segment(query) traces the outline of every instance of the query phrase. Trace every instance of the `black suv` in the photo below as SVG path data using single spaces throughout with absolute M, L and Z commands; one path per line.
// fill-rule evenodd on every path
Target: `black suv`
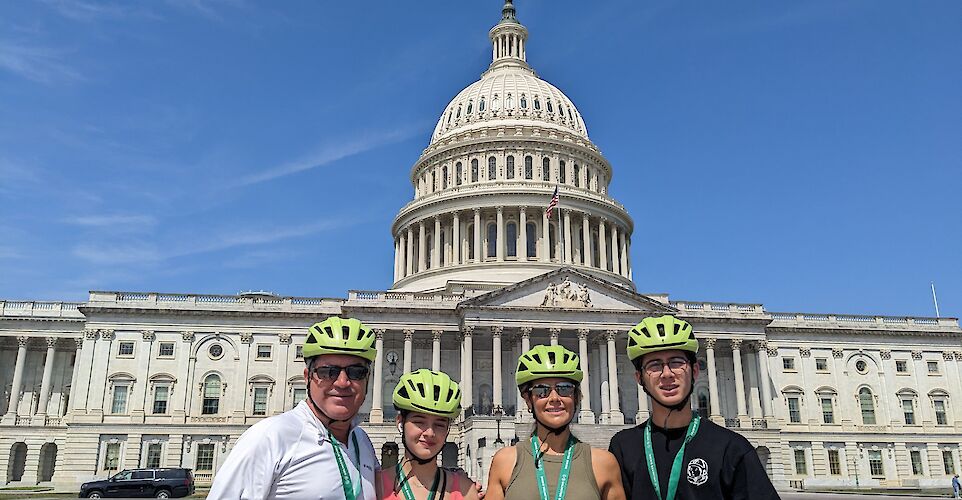
M 99 498 L 120 497 L 124 498 L 143 497 L 165 498 L 184 497 L 195 493 L 194 479 L 190 469 L 178 468 L 160 468 L 156 469 L 144 469 L 124 470 L 105 480 L 82 483 L 79 498 Z

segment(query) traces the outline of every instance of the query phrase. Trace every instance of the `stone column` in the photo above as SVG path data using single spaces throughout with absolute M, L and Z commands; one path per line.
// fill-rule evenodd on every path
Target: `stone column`
M 497 213 L 496 236 L 496 258 L 498 262 L 504 261 L 505 251 L 506 246 L 505 243 L 505 227 L 503 213 L 503 207 L 497 206 Z
M 452 215 L 453 219 L 452 226 L 452 263 L 455 265 L 461 265 L 461 254 L 462 248 L 460 230 L 460 220 L 458 211 L 454 211 Z
M 641 384 L 636 384 L 637 397 L 638 403 L 638 410 L 636 413 L 636 424 L 640 424 L 649 418 L 650 414 L 648 396 Z
M 394 248 L 395 251 L 394 256 L 394 279 L 393 277 L 394 282 L 398 281 L 399 277 L 399 264 L 400 260 L 399 249 L 400 242 L 399 239 L 395 239 L 395 243 Z
M 426 240 L 425 242 L 426 232 L 424 222 L 422 221 L 418 223 L 419 236 L 418 241 L 418 267 L 417 272 L 422 272 L 426 270 Z
M 443 331 L 441 330 L 432 330 L 432 370 L 437 371 L 441 371 L 441 338 Z
M 550 345 L 555 346 L 559 345 L 559 339 L 561 331 L 561 328 L 550 328 L 549 333 Z
M 461 402 L 462 408 L 467 409 L 472 406 L 473 384 L 473 348 L 472 346 L 473 326 L 464 326 L 461 328 L 463 357 L 462 364 L 464 370 L 462 374 L 462 400 Z
M 441 225 L 439 216 L 434 216 L 434 225 L 433 244 L 434 250 L 432 255 L 431 266 L 432 269 L 436 269 L 440 267 L 441 257 Z
M 415 265 L 413 259 L 414 255 L 413 238 L 413 228 L 409 226 L 407 230 L 407 234 L 406 243 L 407 247 L 405 260 L 406 264 L 406 270 L 405 275 L 409 276 L 413 274 Z
M 621 275 L 626 278 L 630 277 L 629 276 L 629 271 L 627 250 L 627 246 L 626 242 L 625 233 L 619 233 L 619 244 L 620 251 L 619 251 L 621 262 Z
M 602 382 L 599 386 L 599 396 L 601 413 L 599 416 L 599 423 L 604 424 L 608 424 L 610 419 L 610 396 L 609 383 L 607 379 L 608 370 L 607 345 L 607 341 L 605 337 L 601 337 L 598 341 L 595 351 L 597 357 L 599 378 Z
M 404 358 L 403 363 L 403 372 L 408 373 L 412 371 L 413 345 L 413 337 L 415 330 L 411 329 L 403 329 L 404 341 L 403 354 Z
M 383 398 L 382 394 L 383 388 L 383 340 L 386 329 L 374 329 L 376 341 L 375 342 L 376 355 L 373 370 L 374 385 L 372 395 L 372 401 L 369 419 L 371 423 L 383 423 L 383 411 L 382 404 Z
M 527 252 L 526 207 L 522 206 L 520 207 L 519 218 L 518 233 L 520 242 L 517 254 L 518 261 L 526 261 L 528 257 Z
M 571 239 L 571 219 L 569 210 L 563 210 L 563 229 L 564 239 L 563 250 L 564 254 L 562 263 L 569 264 L 573 263 Z
M 530 335 L 532 331 L 532 327 L 526 326 L 522 326 L 519 331 L 520 353 L 519 357 L 530 350 Z M 519 390 L 517 393 L 517 408 L 515 421 L 518 423 L 524 423 L 531 420 L 527 418 L 528 414 L 525 401 Z
M 715 357 L 715 348 L 717 340 L 714 338 L 707 338 L 704 342 L 706 349 L 706 358 L 709 381 L 709 407 L 710 419 L 717 424 L 724 425 L 724 419 L 720 412 L 720 405 Z
M 609 330 L 606 332 L 607 338 L 607 346 L 609 386 L 611 406 L 610 415 L 610 424 L 624 425 L 624 416 L 620 408 L 619 391 L 619 384 L 617 375 L 616 340 L 618 332 L 615 330 Z
M 583 261 L 583 265 L 588 267 L 592 266 L 592 253 L 590 236 L 591 236 L 589 220 L 589 214 L 585 213 L 583 215 L 582 229 L 583 249 L 582 255 Z
M 579 343 L 579 355 L 580 367 L 583 373 L 583 379 L 580 386 L 584 388 L 582 395 L 581 409 L 579 415 L 579 423 L 588 424 L 595 424 L 595 415 L 591 408 L 591 397 L 589 373 L 588 356 L 587 340 L 590 330 L 586 328 L 580 328 L 577 332 Z
M 14 371 L 14 375 L 12 383 L 7 413 L 3 417 L 3 423 L 13 425 L 19 412 L 17 412 L 20 400 L 20 395 L 27 353 L 27 349 L 28 337 L 24 336 L 17 337 L 18 348 Z
M 603 216 L 599 221 L 598 230 L 599 228 L 599 263 L 602 270 L 610 271 L 607 256 L 606 227 L 607 221 Z
M 611 230 L 611 242 L 612 264 L 612 272 L 617 274 L 621 273 L 620 255 L 618 241 L 619 240 L 617 223 L 612 223 Z
M 85 329 L 81 338 L 82 345 L 75 361 L 75 376 L 77 383 L 71 386 L 71 393 L 70 410 L 73 415 L 81 415 L 86 414 L 88 406 L 90 373 L 93 366 L 92 362 L 93 360 L 96 340 L 99 336 L 99 331 L 95 329 Z
M 546 262 L 550 261 L 550 224 L 548 219 L 546 210 L 542 210 L 542 240 L 540 262 Z
M 771 394 L 771 385 L 769 369 L 769 358 L 770 354 L 767 342 L 763 340 L 758 343 L 759 376 L 761 380 L 759 389 L 763 416 L 766 418 L 773 418 Z
M 492 355 L 493 361 L 492 365 L 493 373 L 493 406 L 495 410 L 499 410 L 503 408 L 502 380 L 501 345 L 501 338 L 503 331 L 503 326 L 491 326 L 492 342 Z
M 744 382 L 744 374 L 742 369 L 741 352 L 742 339 L 732 339 L 731 344 L 733 355 L 736 391 L 736 399 L 739 422 L 744 418 L 747 422 L 748 417 L 746 405 Z
M 484 250 L 481 246 L 481 225 L 480 208 L 474 208 L 474 250 L 475 250 L 474 257 L 474 262 L 478 263 L 483 261 Z
M 55 347 L 57 339 L 54 337 L 46 337 L 47 348 L 41 385 L 41 389 L 38 404 L 37 414 L 42 416 L 46 415 L 47 403 L 50 391 L 50 387 L 55 353 Z

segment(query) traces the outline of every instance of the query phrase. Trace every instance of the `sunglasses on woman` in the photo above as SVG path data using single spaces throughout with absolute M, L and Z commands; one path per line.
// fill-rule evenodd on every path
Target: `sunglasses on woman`
M 356 381 L 362 380 L 368 377 L 370 370 L 368 366 L 357 364 L 347 366 L 325 365 L 315 367 L 313 371 L 319 379 L 332 381 L 338 379 L 342 370 L 345 372 L 349 380 Z
M 577 389 L 575 384 L 568 382 L 561 382 L 552 386 L 544 384 L 538 384 L 530 387 L 529 392 L 538 399 L 548 398 L 552 391 L 556 392 L 559 397 L 572 397 Z

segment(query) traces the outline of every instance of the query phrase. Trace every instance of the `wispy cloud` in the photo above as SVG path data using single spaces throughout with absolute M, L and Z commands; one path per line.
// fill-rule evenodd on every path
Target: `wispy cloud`
M 106 214 L 97 215 L 75 216 L 64 219 L 64 223 L 81 226 L 104 227 L 135 225 L 152 225 L 156 223 L 156 218 L 150 215 Z
M 62 16 L 74 20 L 88 22 L 103 19 L 114 19 L 124 17 L 133 14 L 144 15 L 145 11 L 135 9 L 134 7 L 127 5 L 97 2 L 97 3 L 80 0 L 42 0 L 42 3 L 46 5 Z
M 259 172 L 242 177 L 231 187 L 241 187 L 264 182 L 327 165 L 342 159 L 405 140 L 423 132 L 423 126 L 415 125 L 367 135 L 353 141 L 325 144 L 312 154 L 298 160 L 268 168 Z
M 0 40 L 0 69 L 7 71 L 23 78 L 47 85 L 63 82 L 69 83 L 86 80 L 83 76 L 72 67 L 63 61 L 66 51 L 42 47 L 26 45 L 9 40 Z
M 224 20 L 222 11 L 226 8 L 240 8 L 248 6 L 243 0 L 167 0 L 170 5 L 179 8 L 196 13 L 211 20 L 220 21 Z

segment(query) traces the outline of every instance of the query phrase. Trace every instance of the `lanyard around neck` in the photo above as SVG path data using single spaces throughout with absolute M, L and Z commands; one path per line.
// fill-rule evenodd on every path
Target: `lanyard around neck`
M 396 466 L 396 475 L 399 481 L 401 481 L 402 487 L 402 493 L 406 500 L 417 500 L 412 491 L 408 479 L 405 475 L 401 466 L 400 461 Z M 428 495 L 427 500 L 433 500 L 438 490 L 439 481 L 442 473 L 441 469 L 438 468 Z M 442 493 L 442 499 L 443 497 L 443 491 Z
M 561 469 L 558 478 L 555 500 L 563 500 L 565 497 L 569 474 L 576 441 L 573 436 L 569 435 L 565 450 Z M 540 442 L 536 434 L 531 439 L 532 454 L 534 459 L 536 476 L 539 492 L 541 500 L 550 500 L 548 487 L 544 471 L 543 460 L 539 459 L 540 451 Z
M 347 467 L 343 456 L 340 450 L 341 445 L 329 430 L 328 435 L 333 448 L 334 453 L 341 479 L 342 487 L 346 500 L 356 500 L 363 496 L 363 478 L 361 473 L 360 450 L 357 438 L 356 433 L 352 432 L 351 437 L 355 450 L 358 467 L 358 480 L 355 486 Z
M 684 460 L 684 453 L 687 445 L 696 434 L 700 423 L 700 416 L 695 414 L 689 424 L 684 441 L 675 456 L 672 466 L 669 478 L 667 496 L 662 497 L 651 437 L 651 428 L 653 424 L 651 420 L 645 425 L 644 432 L 644 444 L 647 464 L 650 478 L 655 490 L 658 500 L 674 500 L 677 490 L 681 472 L 682 464 Z

